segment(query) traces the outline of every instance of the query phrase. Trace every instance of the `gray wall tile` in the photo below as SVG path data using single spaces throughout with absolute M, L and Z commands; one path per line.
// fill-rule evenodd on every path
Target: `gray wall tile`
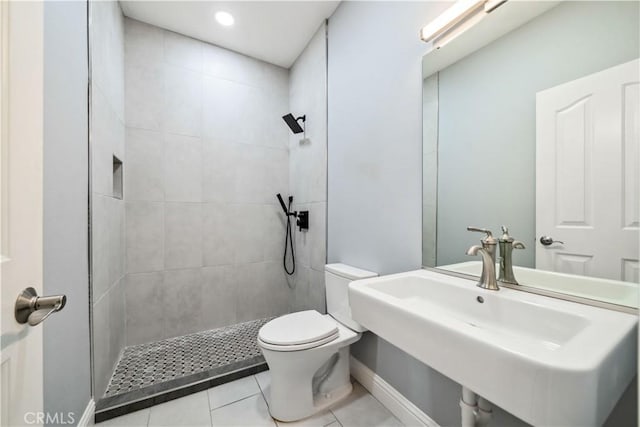
M 237 283 L 236 304 L 236 318 L 237 322 L 241 322 L 263 317 L 266 315 L 267 309 L 265 302 L 263 298 L 265 285 L 266 263 L 248 263 L 234 266 L 233 274 Z
M 94 193 L 92 199 L 92 275 L 93 297 L 94 302 L 101 298 L 112 284 L 110 281 L 109 266 L 109 242 L 110 236 L 108 212 L 108 197 Z
M 202 74 L 177 66 L 169 65 L 165 63 L 164 70 L 164 94 L 163 127 L 166 132 L 183 135 L 196 136 L 201 136 L 202 108 Z
M 290 290 L 286 280 L 286 276 L 281 262 L 275 261 L 269 261 L 265 263 L 264 279 L 264 287 L 261 295 L 265 303 L 265 311 L 263 317 L 279 316 L 289 312 L 289 301 L 288 301 Z
M 164 268 L 169 269 L 193 267 L 200 267 L 203 265 L 202 260 L 202 205 L 198 203 L 165 203 L 165 221 L 164 233 L 165 239 L 164 248 Z
M 92 89 L 92 124 L 91 131 L 92 191 L 104 195 L 112 195 L 113 191 L 112 168 L 114 155 L 124 161 L 125 130 L 123 122 L 117 116 L 104 92 L 96 84 Z
M 163 49 L 164 43 L 163 39 L 164 31 L 157 27 L 128 18 L 125 18 L 125 61 L 126 65 L 142 65 L 147 66 L 151 64 L 161 64 L 163 61 Z
M 224 266 L 208 267 L 202 269 L 202 293 L 200 297 L 202 302 L 202 307 L 203 329 L 211 329 L 237 323 L 236 312 L 236 298 L 237 286 L 233 272 L 233 267 L 229 265 Z
M 191 70 L 197 72 L 202 72 L 203 62 L 203 46 L 206 44 L 199 41 L 183 35 L 169 31 L 164 31 L 164 59 L 166 63 Z
M 310 221 L 309 235 L 310 241 L 310 266 L 315 270 L 320 271 L 324 271 L 324 267 L 326 263 L 326 202 L 319 202 L 310 204 L 309 222 Z
M 203 97 L 202 111 L 203 117 L 203 136 L 211 138 L 217 138 L 250 144 L 257 144 L 262 135 L 262 129 L 260 125 L 260 116 L 257 105 L 257 101 L 260 95 L 260 90 L 255 87 L 228 80 L 204 76 L 202 93 Z
M 294 64 L 290 71 L 289 88 L 289 105 L 294 114 L 306 114 L 306 135 L 289 135 L 289 181 L 291 190 L 295 197 L 295 210 L 309 210 L 309 231 L 295 231 L 296 261 L 296 277 L 289 281 L 293 286 L 292 309 L 301 310 L 314 309 L 324 313 L 326 309 L 324 279 L 324 266 L 326 262 L 327 139 L 326 78 L 326 29 L 324 23 L 318 30 L 304 51 Z
M 199 268 L 195 269 L 169 270 L 163 272 L 164 302 L 164 315 L 165 319 L 164 332 L 164 338 L 174 337 L 202 330 L 203 326 L 203 322 L 201 316 L 203 308 L 202 298 L 203 290 L 203 286 L 202 269 Z
M 324 271 L 318 271 L 314 269 L 310 269 L 309 292 L 309 309 L 314 309 L 322 313 L 326 313 L 326 301 L 325 280 Z
M 133 345 L 158 340 L 164 338 L 165 310 L 165 287 L 163 281 L 163 275 L 160 271 L 151 273 L 143 273 L 127 274 L 125 284 L 126 314 L 126 345 Z
M 125 95 L 126 125 L 132 127 L 150 130 L 161 130 L 163 117 L 164 95 L 164 72 L 162 64 L 146 63 L 138 64 L 134 62 L 127 62 L 125 65 Z
M 125 272 L 125 208 L 123 200 L 106 197 L 109 226 L 109 243 L 108 252 L 109 274 L 109 281 L 111 285 L 115 284 L 124 276 Z
M 113 177 L 113 155 L 126 164 L 125 142 L 124 81 L 124 20 L 118 3 L 106 2 L 91 6 L 91 38 L 92 42 L 91 61 L 92 70 L 91 83 L 91 181 L 92 203 L 91 207 L 92 253 L 92 307 L 95 321 L 92 336 L 94 347 L 94 396 L 102 396 L 120 353 L 125 344 L 124 299 L 122 282 L 125 272 L 125 209 L 123 200 L 114 198 Z
M 234 223 L 234 210 L 232 206 L 221 203 L 202 203 L 203 227 L 202 231 L 203 247 L 203 265 L 208 266 L 227 265 L 233 263 L 236 237 L 232 230 Z
M 159 271 L 164 268 L 164 204 L 157 202 L 147 202 L 138 201 L 134 202 L 126 202 L 126 264 L 128 273 L 140 272 Z
M 204 44 L 203 49 L 203 71 L 205 75 L 217 78 L 260 87 L 264 85 L 265 73 L 265 68 L 279 68 L 223 48 L 214 45 Z
M 161 132 L 131 128 L 127 128 L 126 153 L 127 161 L 125 165 L 125 199 L 131 201 L 164 201 L 164 144 Z
M 93 348 L 94 370 L 94 392 L 97 397 L 103 395 L 113 370 L 113 364 L 111 360 L 110 349 L 110 312 L 109 295 L 107 293 L 93 305 L 93 325 L 94 343 Z
M 234 261 L 236 265 L 259 262 L 263 261 L 264 257 L 263 252 L 263 239 L 265 227 L 264 226 L 266 219 L 263 214 L 263 206 L 251 204 L 232 205 L 233 214 L 231 230 L 235 230 L 231 240 L 234 256 Z
M 125 345 L 126 339 L 125 286 L 125 279 L 123 276 L 111 289 L 109 295 L 109 310 L 110 314 L 109 323 L 109 356 L 112 363 L 112 369 L 114 368 Z
M 91 33 L 92 47 L 91 51 L 92 71 L 92 85 L 97 85 L 103 90 L 112 108 L 120 120 L 124 121 L 124 78 L 122 71 L 124 67 L 124 23 L 122 13 L 118 4 L 105 3 L 92 5 L 91 12 L 92 18 Z
M 164 175 L 165 201 L 196 202 L 202 201 L 202 144 L 199 138 L 164 133 Z
M 239 159 L 239 149 L 238 145 L 229 141 L 214 139 L 204 139 L 202 145 L 202 197 L 204 202 L 214 202 L 231 203 L 234 199 L 237 175 L 237 166 Z

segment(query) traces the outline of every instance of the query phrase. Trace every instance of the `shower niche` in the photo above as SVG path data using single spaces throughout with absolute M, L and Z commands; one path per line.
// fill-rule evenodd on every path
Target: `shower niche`
M 121 160 L 113 154 L 112 160 L 113 158 L 112 179 L 113 186 L 112 193 L 113 197 L 119 199 L 123 199 L 123 164 Z

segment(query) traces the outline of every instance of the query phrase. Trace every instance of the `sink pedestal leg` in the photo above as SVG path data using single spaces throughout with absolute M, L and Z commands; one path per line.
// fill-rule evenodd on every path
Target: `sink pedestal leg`
M 461 423 L 462 427 L 486 427 L 490 422 L 492 415 L 492 411 L 491 406 L 488 401 L 478 395 L 466 387 L 462 387 L 462 397 L 460 401 L 461 413 Z

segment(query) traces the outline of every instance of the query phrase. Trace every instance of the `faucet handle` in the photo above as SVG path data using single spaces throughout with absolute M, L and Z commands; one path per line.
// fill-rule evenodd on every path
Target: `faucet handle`
M 486 233 L 487 237 L 492 237 L 492 232 L 489 230 L 485 228 L 481 228 L 470 226 L 468 226 L 467 229 L 469 231 Z
M 485 233 L 486 235 L 485 239 L 482 240 L 483 243 L 492 245 L 497 243 L 495 242 L 497 242 L 492 233 L 489 229 L 470 226 L 468 226 L 467 229 L 469 231 Z

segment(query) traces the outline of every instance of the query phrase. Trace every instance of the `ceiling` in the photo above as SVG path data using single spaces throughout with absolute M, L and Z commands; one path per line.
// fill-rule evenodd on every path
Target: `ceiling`
M 322 22 L 331 15 L 338 5 L 338 1 L 176 1 L 120 1 L 123 12 L 128 17 L 179 33 L 284 67 L 289 68 L 302 51 Z M 230 12 L 236 20 L 232 27 L 223 27 L 215 21 L 214 14 L 219 11 Z

